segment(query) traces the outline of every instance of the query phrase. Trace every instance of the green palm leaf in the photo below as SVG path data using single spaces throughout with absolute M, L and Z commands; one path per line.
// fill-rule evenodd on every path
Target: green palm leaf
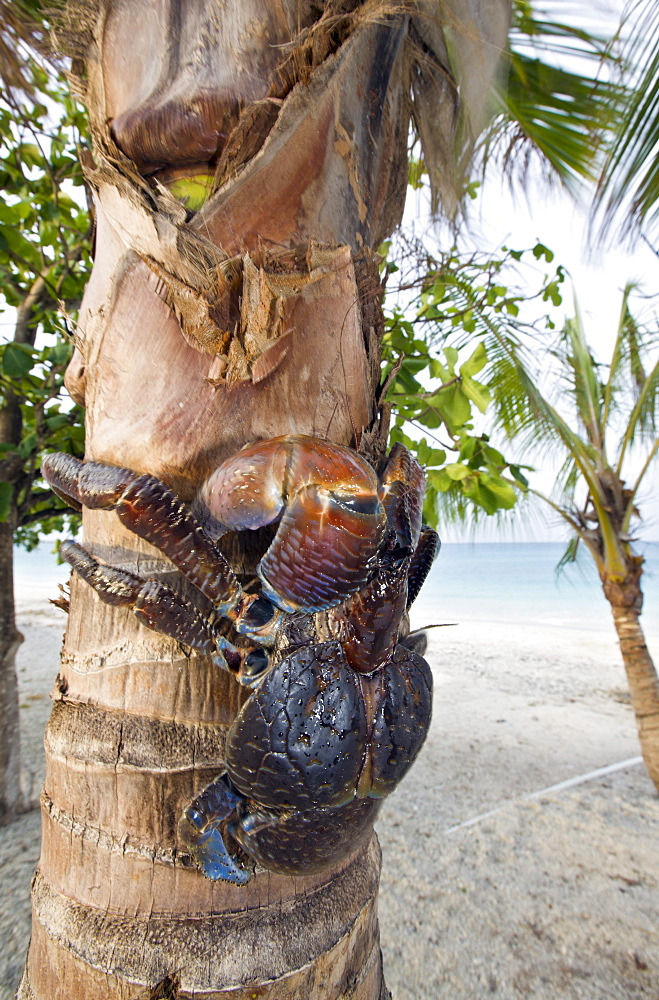
M 643 0 L 631 6 L 630 14 L 636 19 L 635 29 L 631 32 L 624 50 L 622 67 L 627 76 L 634 79 L 634 86 L 624 98 L 622 92 L 616 104 L 618 117 L 613 140 L 600 176 L 595 205 L 603 214 L 603 231 L 609 229 L 616 219 L 622 218 L 621 227 L 628 232 L 643 226 L 656 226 L 659 221 L 659 115 L 659 8 L 654 0 Z
M 597 367 L 586 342 L 580 313 L 577 305 L 577 315 L 566 323 L 564 335 L 569 352 L 568 357 L 569 365 L 567 370 L 569 375 L 570 386 L 580 421 L 585 428 L 590 444 L 604 455 L 604 429 L 601 422 L 602 413 L 601 402 L 603 391 L 597 373 Z
M 620 473 L 628 448 L 638 437 L 647 437 L 656 438 L 657 432 L 657 423 L 659 416 L 659 361 L 657 361 L 646 378 L 631 413 L 622 437 L 617 466 L 618 475 Z
M 517 0 L 513 5 L 513 24 L 510 37 L 506 86 L 500 98 L 500 109 L 484 139 L 481 149 L 483 167 L 492 159 L 501 163 L 509 180 L 524 182 L 531 162 L 535 159 L 542 165 L 547 176 L 556 178 L 573 193 L 585 181 L 591 181 L 597 176 L 597 162 L 603 135 L 623 88 L 598 77 L 600 66 L 609 56 L 608 40 L 560 20 L 558 15 L 564 15 L 565 4 L 550 4 L 544 17 L 536 14 L 533 7 L 524 0 Z M 588 70 L 580 71 L 585 60 Z

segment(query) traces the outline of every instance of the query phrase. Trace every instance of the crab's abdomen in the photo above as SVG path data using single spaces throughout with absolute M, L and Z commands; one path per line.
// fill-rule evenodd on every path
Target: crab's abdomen
M 381 798 L 391 793 L 414 761 L 426 737 L 431 717 L 432 681 L 430 669 L 424 659 L 400 643 L 394 650 L 390 663 L 370 676 L 356 673 L 347 664 L 338 643 L 328 642 L 299 649 L 276 666 L 245 705 L 231 728 L 227 748 L 227 770 L 232 783 L 248 799 L 267 810 L 307 810 L 342 807 L 354 798 Z
M 319 808 L 294 811 L 283 816 L 253 814 L 247 806 L 238 808 L 238 819 L 230 824 L 230 831 L 235 840 L 258 862 L 271 871 L 283 874 L 308 875 L 321 872 L 357 851 L 371 835 L 372 827 L 380 807 L 380 800 L 355 798 L 339 808 Z
M 244 706 L 231 728 L 226 751 L 227 771 L 233 783 L 242 794 L 265 808 L 304 810 L 343 805 L 354 797 L 366 752 L 368 722 L 358 677 L 346 664 L 338 643 L 327 642 L 299 649 L 274 667 Z

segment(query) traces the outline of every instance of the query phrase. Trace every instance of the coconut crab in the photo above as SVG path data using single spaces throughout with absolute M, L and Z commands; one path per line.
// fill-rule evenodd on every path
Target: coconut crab
M 74 506 L 114 510 L 125 526 L 157 547 L 216 609 L 208 617 L 166 584 L 97 562 L 79 543 L 64 542 L 60 552 L 106 603 L 129 607 L 143 623 L 205 653 L 253 692 L 228 730 L 225 770 L 185 808 L 179 828 L 182 839 L 206 877 L 244 884 L 251 877 L 228 850 L 218 825 L 229 819 L 228 832 L 247 854 L 273 872 L 314 873 L 347 855 L 369 835 L 382 798 L 392 792 L 419 753 L 430 721 L 432 680 L 419 638 L 408 635 L 407 610 L 419 590 L 439 546 L 436 533 L 420 524 L 425 475 L 404 446 L 395 445 L 379 477 L 355 451 L 318 438 L 294 435 L 250 444 L 222 464 L 203 485 L 192 509 L 155 477 L 62 454 L 47 455 L 41 470 L 54 492 Z M 215 543 L 224 531 L 254 529 L 279 520 L 277 531 L 257 569 L 260 585 L 254 593 L 243 587 Z

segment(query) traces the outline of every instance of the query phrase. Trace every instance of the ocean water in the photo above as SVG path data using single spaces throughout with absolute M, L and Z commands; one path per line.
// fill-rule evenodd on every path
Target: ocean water
M 56 556 L 53 551 L 54 542 L 46 538 L 30 553 L 19 547 L 14 547 L 14 590 L 18 608 L 38 609 L 40 605 L 45 607 L 50 599 L 59 596 L 58 585 L 66 583 L 70 575 L 70 567 L 66 563 L 58 565 Z
M 443 547 L 413 608 L 412 621 L 414 627 L 450 622 L 496 622 L 521 625 L 594 630 L 611 629 L 611 616 L 591 560 L 585 552 L 581 565 L 570 566 L 557 577 L 555 568 L 565 547 L 559 543 L 447 543 Z M 70 573 L 67 565 L 57 565 L 52 542 L 46 540 L 32 553 L 15 549 L 15 586 L 19 607 L 33 609 L 58 595 L 58 583 L 65 583 Z M 644 601 L 643 625 L 647 635 L 659 638 L 659 541 L 639 547 L 646 560 L 643 579 Z
M 585 550 L 578 564 L 570 565 L 557 575 L 556 568 L 565 547 L 562 543 L 449 543 L 444 545 L 412 610 L 413 627 L 443 622 L 486 622 L 592 630 L 613 629 L 610 608 L 603 594 L 592 559 Z M 645 558 L 643 581 L 644 605 L 642 623 L 648 635 L 659 637 L 659 543 L 648 543 L 638 548 Z

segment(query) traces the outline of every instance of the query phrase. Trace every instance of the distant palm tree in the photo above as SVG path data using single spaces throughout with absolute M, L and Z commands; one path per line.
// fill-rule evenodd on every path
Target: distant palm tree
M 644 760 L 654 785 L 659 789 L 659 679 L 641 628 L 643 558 L 634 548 L 634 527 L 640 517 L 637 505 L 638 492 L 659 450 L 659 360 L 646 372 L 647 357 L 657 346 L 657 336 L 636 322 L 629 309 L 630 285 L 625 290 L 617 334 L 609 365 L 596 362 L 586 341 L 580 316 L 569 321 L 551 354 L 557 372 L 555 405 L 544 395 L 539 383 L 546 380 L 516 352 L 512 358 L 526 395 L 526 405 L 515 414 L 508 413 L 508 434 L 563 454 L 564 463 L 551 496 L 532 490 L 568 524 L 573 534 L 561 563 L 573 561 L 583 543 L 595 562 L 606 599 L 610 604 L 628 680 Z M 635 467 L 638 471 L 630 469 L 632 451 Z

